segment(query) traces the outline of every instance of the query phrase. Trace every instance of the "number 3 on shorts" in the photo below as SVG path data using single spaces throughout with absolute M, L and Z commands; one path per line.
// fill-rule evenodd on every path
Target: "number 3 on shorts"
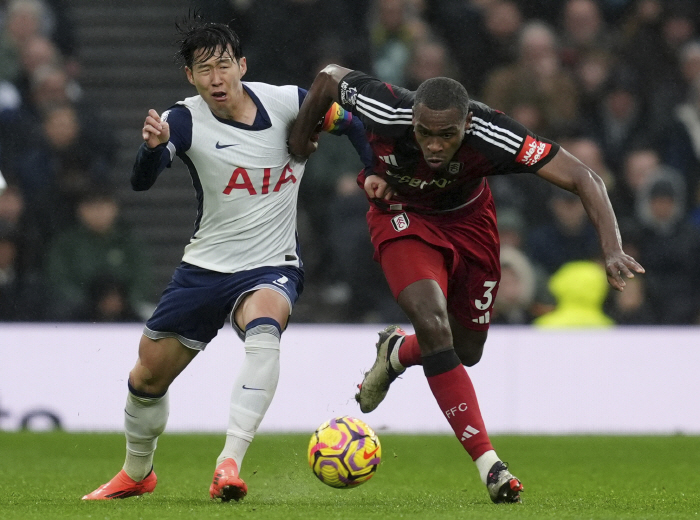
M 483 285 L 487 288 L 484 293 L 484 299 L 475 299 L 475 305 L 478 310 L 486 310 L 491 306 L 493 299 L 492 291 L 497 284 L 497 281 L 485 281 Z

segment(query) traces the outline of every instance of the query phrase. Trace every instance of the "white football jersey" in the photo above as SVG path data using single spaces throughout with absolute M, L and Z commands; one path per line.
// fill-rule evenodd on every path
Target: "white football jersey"
M 229 273 L 265 266 L 301 266 L 296 229 L 297 197 L 306 162 L 294 159 L 288 152 L 287 141 L 290 128 L 298 113 L 300 104 L 299 89 L 295 86 L 278 86 L 245 82 L 244 87 L 258 107 L 258 116 L 252 126 L 216 118 L 200 95 L 178 102 L 190 112 L 192 128 L 186 128 L 189 118 L 182 116 L 182 110 L 176 107 L 162 114 L 171 126 L 171 138 L 168 144 L 171 162 L 176 153 L 188 166 L 199 201 L 199 212 L 193 236 L 185 249 L 183 261 L 211 270 Z

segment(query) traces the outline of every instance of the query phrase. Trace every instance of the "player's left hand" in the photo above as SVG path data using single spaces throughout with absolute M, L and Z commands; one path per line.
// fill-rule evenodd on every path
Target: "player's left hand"
M 634 278 L 634 273 L 643 274 L 645 270 L 635 259 L 621 251 L 615 253 L 606 255 L 605 264 L 606 271 L 609 284 L 616 290 L 622 291 L 626 284 L 623 278 Z

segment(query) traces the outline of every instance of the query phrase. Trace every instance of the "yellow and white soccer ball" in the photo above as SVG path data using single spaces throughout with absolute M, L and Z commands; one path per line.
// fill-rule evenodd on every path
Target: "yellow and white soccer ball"
M 355 487 L 367 481 L 374 475 L 381 460 L 381 447 L 379 439 L 375 433 L 367 424 L 360 420 L 349 416 L 343 416 L 331 419 L 322 424 L 313 434 L 310 441 L 308 451 L 308 458 L 310 466 L 319 480 L 328 485 L 335 488 L 350 488 Z

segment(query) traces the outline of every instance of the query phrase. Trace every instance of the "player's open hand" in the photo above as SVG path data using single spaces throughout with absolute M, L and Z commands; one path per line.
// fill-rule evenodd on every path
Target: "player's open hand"
M 605 267 L 609 284 L 615 289 L 619 291 L 623 290 L 626 284 L 624 278 L 633 278 L 635 273 L 643 274 L 645 270 L 635 259 L 623 252 L 606 255 Z
M 168 123 L 162 120 L 158 113 L 153 109 L 149 109 L 149 115 L 146 117 L 142 131 L 142 137 L 144 141 L 149 148 L 154 148 L 160 144 L 167 143 L 170 135 Z
M 365 178 L 364 187 L 367 196 L 371 199 L 377 199 L 390 200 L 394 194 L 393 188 L 382 178 L 376 175 L 370 175 Z

